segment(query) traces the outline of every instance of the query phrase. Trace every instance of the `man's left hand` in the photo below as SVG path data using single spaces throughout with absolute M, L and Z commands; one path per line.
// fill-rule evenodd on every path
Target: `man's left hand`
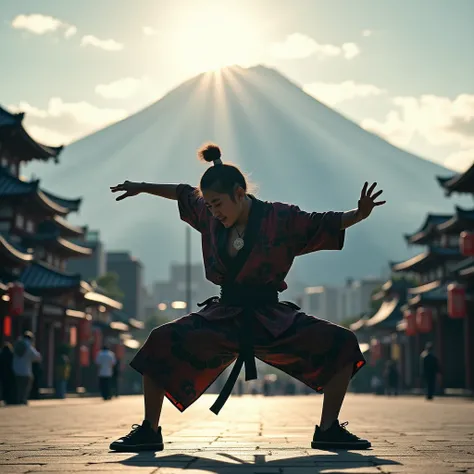
M 383 190 L 378 191 L 372 195 L 377 184 L 375 181 L 368 189 L 368 182 L 365 183 L 362 189 L 360 198 L 358 202 L 358 209 L 357 213 L 361 219 L 366 219 L 371 213 L 374 207 L 383 205 L 387 201 L 375 201 L 383 192 Z

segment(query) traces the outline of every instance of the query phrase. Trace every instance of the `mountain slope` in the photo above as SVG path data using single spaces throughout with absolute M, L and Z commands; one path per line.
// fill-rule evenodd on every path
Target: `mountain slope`
M 344 252 L 323 252 L 298 259 L 292 276 L 310 284 L 342 282 L 346 276 L 378 275 L 388 260 L 402 259 L 414 253 L 406 248 L 402 235 L 417 230 L 427 212 L 452 212 L 454 201 L 445 198 L 435 179 L 435 175 L 451 175 L 451 171 L 396 148 L 311 97 L 274 70 L 259 66 L 251 69 L 231 68 L 221 75 L 205 74 L 189 80 L 146 109 L 122 121 L 72 144 L 64 150 L 58 166 L 35 166 L 34 171 L 52 191 L 73 197 L 84 196 L 81 213 L 76 220 L 100 229 L 108 248 L 129 248 L 146 264 L 147 280 L 166 276 L 169 262 L 184 260 L 184 224 L 179 221 L 176 204 L 150 196 L 141 196 L 118 203 L 109 191 L 109 186 L 126 180 L 197 184 L 205 167 L 195 159 L 196 148 L 209 139 L 216 142 L 223 148 L 223 159 L 238 164 L 258 186 L 259 198 L 295 203 L 305 210 L 347 210 L 355 207 L 364 181 L 378 181 L 388 203 L 374 212 L 370 219 L 349 230 Z M 194 261 L 199 257 L 199 236 L 193 234 Z

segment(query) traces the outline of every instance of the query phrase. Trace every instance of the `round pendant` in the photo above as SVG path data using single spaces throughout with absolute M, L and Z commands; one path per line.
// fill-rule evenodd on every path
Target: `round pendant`
M 244 241 L 242 238 L 238 237 L 233 242 L 233 246 L 237 251 L 241 250 L 244 246 Z

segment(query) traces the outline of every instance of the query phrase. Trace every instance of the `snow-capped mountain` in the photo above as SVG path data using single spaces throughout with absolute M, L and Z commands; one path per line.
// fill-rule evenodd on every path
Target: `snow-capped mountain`
M 428 212 L 451 212 L 455 203 L 453 199 L 446 199 L 435 179 L 435 175 L 451 175 L 452 171 L 396 148 L 319 102 L 274 70 L 259 66 L 247 69 L 237 67 L 226 69 L 220 74 L 207 73 L 187 81 L 147 108 L 126 119 L 71 144 L 62 152 L 59 165 L 36 165 L 27 169 L 42 178 L 42 183 L 50 190 L 70 197 L 83 196 L 82 209 L 77 221 L 99 229 L 108 249 L 129 249 L 146 264 L 147 281 L 167 276 L 170 261 L 184 261 L 185 231 L 174 202 L 150 196 L 140 196 L 117 203 L 108 188 L 125 180 L 197 184 L 206 167 L 196 159 L 195 151 L 203 142 L 211 140 L 221 145 L 224 160 L 238 164 L 258 187 L 257 196 L 265 200 L 276 200 L 293 203 L 308 211 L 347 210 L 356 207 L 363 181 L 377 181 L 388 204 L 375 210 L 368 220 L 348 230 L 343 252 L 323 252 L 299 258 L 290 276 L 309 284 L 340 283 L 348 276 L 359 277 L 379 274 L 389 260 L 403 259 L 417 251 L 408 249 L 402 235 L 417 230 Z M 200 238 L 193 233 L 193 261 L 200 259 Z

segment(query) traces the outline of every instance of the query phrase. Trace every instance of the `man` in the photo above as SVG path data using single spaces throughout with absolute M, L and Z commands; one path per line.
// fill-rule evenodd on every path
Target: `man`
M 25 331 L 22 338 L 17 341 L 14 348 L 13 365 L 13 370 L 16 380 L 18 403 L 27 405 L 33 379 L 33 373 L 32 366 L 33 362 L 41 362 L 41 355 L 33 346 L 34 334 L 30 331 Z
M 113 368 L 116 363 L 116 359 L 115 355 L 105 344 L 101 351 L 97 354 L 95 362 L 99 369 L 98 373 L 99 379 L 99 384 L 101 395 L 104 400 L 110 400 L 111 398 L 110 389 L 111 391 L 111 381 L 113 374 Z
M 427 342 L 425 346 L 425 350 L 421 353 L 420 360 L 420 367 L 421 375 L 425 381 L 426 395 L 426 400 L 432 400 L 435 392 L 437 374 L 440 374 L 440 369 L 438 359 L 433 353 L 433 348 L 431 342 Z

